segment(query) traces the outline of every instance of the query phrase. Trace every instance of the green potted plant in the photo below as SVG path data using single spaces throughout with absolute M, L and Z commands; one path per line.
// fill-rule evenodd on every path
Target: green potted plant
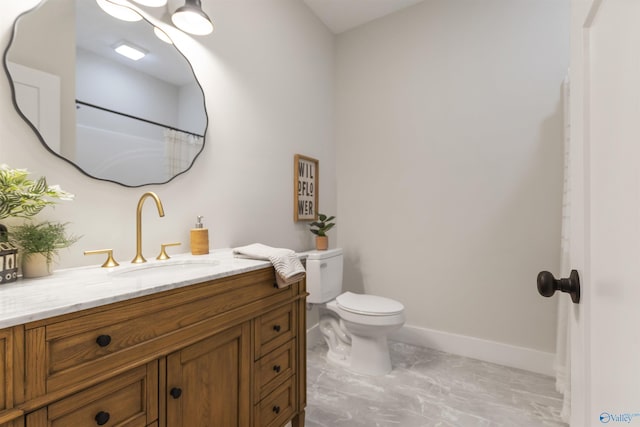
M 326 214 L 318 213 L 318 220 L 311 223 L 310 226 L 310 231 L 316 235 L 316 250 L 328 250 L 328 237 L 325 233 L 335 226 L 335 222 L 330 222 L 335 219 L 335 216 L 330 216 L 329 218 Z
M 28 178 L 29 172 L 25 169 L 13 169 L 5 164 L 0 164 L 0 220 L 13 217 L 22 218 L 30 218 L 37 214 L 48 205 L 54 205 L 59 200 L 72 200 L 74 196 L 55 185 L 48 185 L 44 176 L 34 180 Z M 0 268 L 0 283 L 8 283 L 17 280 L 17 249 L 12 243 L 8 242 L 8 234 L 6 225 L 0 224 L 0 264 L 4 267 Z
M 55 199 L 64 200 L 72 200 L 75 196 L 63 190 L 57 185 L 48 185 L 45 177 L 43 176 L 34 181 L 28 178 L 29 172 L 25 169 L 12 169 L 3 163 L 0 167 L 0 220 L 11 217 L 29 218 L 37 214 L 45 207 L 56 203 Z
M 70 246 L 78 240 L 78 237 L 67 234 L 66 229 L 67 224 L 47 221 L 39 224 L 26 223 L 12 229 L 9 235 L 10 241 L 20 249 L 22 254 L 22 269 L 23 277 L 27 278 L 32 277 L 41 277 L 52 273 L 52 262 L 59 249 L 65 248 Z

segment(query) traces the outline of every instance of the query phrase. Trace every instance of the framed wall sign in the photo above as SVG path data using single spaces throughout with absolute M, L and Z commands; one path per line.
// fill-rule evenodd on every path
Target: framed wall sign
M 297 154 L 294 157 L 294 220 L 299 221 L 316 220 L 318 216 L 317 210 L 318 208 L 318 187 L 319 165 L 318 160 Z

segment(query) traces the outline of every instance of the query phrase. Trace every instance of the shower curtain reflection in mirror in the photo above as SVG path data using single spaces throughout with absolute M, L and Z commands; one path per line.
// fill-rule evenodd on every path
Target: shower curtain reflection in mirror
M 118 182 L 131 186 L 137 186 L 152 183 L 164 183 L 179 173 L 188 169 L 203 145 L 203 137 L 109 110 L 78 102 L 77 107 L 77 128 L 76 161 L 83 166 L 84 172 L 97 178 Z
M 203 137 L 198 135 L 169 128 L 164 129 L 164 138 L 166 150 L 167 174 L 170 177 L 175 175 L 189 168 L 193 160 L 203 147 Z

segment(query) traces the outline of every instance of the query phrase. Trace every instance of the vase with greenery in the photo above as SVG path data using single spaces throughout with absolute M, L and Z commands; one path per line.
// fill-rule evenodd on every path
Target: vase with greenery
M 47 221 L 39 224 L 25 223 L 19 226 L 13 228 L 9 234 L 10 241 L 18 247 L 22 254 L 22 265 L 23 277 L 38 277 L 51 274 L 51 266 L 54 258 L 60 249 L 67 248 L 77 241 L 79 237 L 67 234 L 66 227 L 68 223 L 60 223 Z
M 0 220 L 11 217 L 26 218 L 32 217 L 40 212 L 45 207 L 57 203 L 56 199 L 63 200 L 72 200 L 74 196 L 63 190 L 57 185 L 48 185 L 45 177 L 43 176 L 34 181 L 28 178 L 29 172 L 25 169 L 15 169 L 9 168 L 5 163 L 0 166 Z M 0 241 L 7 241 L 7 230 L 5 226 L 0 226 Z
M 4 164 L 0 164 L 0 220 L 14 217 L 29 219 L 43 210 L 46 206 L 53 205 L 59 200 L 72 200 L 74 196 L 55 185 L 48 185 L 45 177 L 43 176 L 35 180 L 29 179 L 29 172 L 25 169 L 14 169 Z M 10 278 L 0 283 L 6 283 L 16 280 L 17 276 L 16 255 L 17 249 L 13 241 L 9 242 L 9 234 L 6 226 L 0 223 L 0 244 L 2 244 L 2 255 L 0 255 L 3 267 L 0 272 L 4 278 Z M 51 256 L 43 258 L 48 261 L 45 265 L 50 269 L 51 263 Z M 25 240 L 25 247 L 33 246 Z
M 328 250 L 328 237 L 325 233 L 335 226 L 335 222 L 330 222 L 335 220 L 336 216 L 328 216 L 319 212 L 318 216 L 318 220 L 311 223 L 310 226 L 310 231 L 316 235 L 316 250 Z

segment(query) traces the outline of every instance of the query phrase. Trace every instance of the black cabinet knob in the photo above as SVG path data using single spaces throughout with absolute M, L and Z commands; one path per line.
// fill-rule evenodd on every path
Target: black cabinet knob
M 273 330 L 277 332 L 280 332 L 281 328 L 282 327 L 278 324 L 277 324 L 273 326 Z
M 178 399 L 181 396 L 182 392 L 181 388 L 175 387 L 170 390 L 170 394 L 174 399 Z
M 542 296 L 551 297 L 557 290 L 564 292 L 569 293 L 573 302 L 578 304 L 580 300 L 580 284 L 579 275 L 576 270 L 572 270 L 569 278 L 556 279 L 551 272 L 545 271 L 540 272 L 537 277 L 537 285 L 538 291 Z
M 278 284 L 279 283 L 275 282 L 273 283 L 273 287 L 277 289 L 278 288 L 279 288 Z
M 278 414 L 280 411 L 280 407 L 276 405 L 276 407 L 275 405 L 272 409 L 275 414 Z
M 97 425 L 101 426 L 105 424 L 109 421 L 111 415 L 107 412 L 101 411 L 96 414 L 95 419 Z
M 273 369 L 276 373 L 279 373 L 281 370 L 281 366 L 279 365 L 275 365 L 274 364 Z
M 108 346 L 111 342 L 111 337 L 108 335 L 99 335 L 96 340 L 96 342 L 100 347 L 104 347 Z

